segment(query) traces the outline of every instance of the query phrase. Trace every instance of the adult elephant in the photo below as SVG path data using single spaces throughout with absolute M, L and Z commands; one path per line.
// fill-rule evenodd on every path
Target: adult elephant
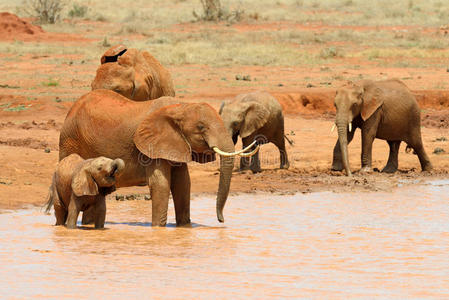
M 140 51 L 136 49 L 128 49 L 123 45 L 117 45 L 106 51 L 101 58 L 101 64 L 96 73 L 96 77 L 91 84 L 92 90 L 103 89 L 107 89 L 112 90 L 130 99 L 137 101 L 142 101 L 154 99 L 164 96 L 175 96 L 172 79 L 170 74 L 152 55 L 145 51 Z
M 234 100 L 227 104 L 223 102 L 220 108 L 219 112 L 228 131 L 231 135 L 235 145 L 239 135 L 242 139 L 243 148 L 249 146 L 256 138 L 259 144 L 269 143 L 270 142 L 276 145 L 280 153 L 280 168 L 285 169 L 289 169 L 289 163 L 284 138 L 284 119 L 281 105 L 273 96 L 268 93 L 259 91 L 246 94 L 239 94 Z M 241 157 L 240 168 L 242 170 L 250 168 L 255 173 L 261 171 L 260 162 L 258 152 L 254 157 L 250 158 Z
M 116 177 L 116 186 L 121 187 L 147 184 L 151 186 L 152 210 L 152 226 L 165 226 L 167 219 L 168 199 L 171 191 L 174 201 L 177 225 L 184 225 L 190 223 L 190 180 L 187 163 L 193 161 L 204 163 L 214 161 L 216 152 L 221 153 L 220 175 L 216 206 L 217 217 L 220 222 L 224 221 L 223 210 L 229 191 L 234 159 L 234 146 L 219 116 L 211 106 L 205 103 L 182 103 L 171 97 L 163 97 L 153 101 L 135 102 L 109 90 L 97 90 L 84 95 L 73 105 L 66 118 L 60 134 L 60 160 L 75 152 L 85 159 L 101 156 L 123 159 L 126 168 Z
M 390 79 L 381 81 L 370 81 L 366 80 L 351 84 L 338 90 L 335 97 L 336 117 L 335 123 L 338 129 L 338 139 L 333 152 L 332 170 L 346 170 L 347 175 L 351 175 L 349 163 L 347 146 L 351 141 L 357 128 L 361 129 L 362 140 L 361 171 L 366 172 L 371 170 L 372 164 L 372 144 L 375 138 L 386 140 L 389 144 L 390 150 L 388 161 L 382 172 L 393 173 L 398 169 L 398 152 L 401 141 L 405 142 L 409 147 L 413 148 L 419 159 L 423 172 L 433 169 L 431 163 L 424 149 L 421 136 L 420 111 L 416 99 L 404 83 L 396 79 Z

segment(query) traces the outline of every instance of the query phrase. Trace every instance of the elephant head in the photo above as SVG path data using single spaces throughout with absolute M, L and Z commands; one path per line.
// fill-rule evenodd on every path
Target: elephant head
M 72 181 L 72 190 L 76 196 L 92 196 L 97 195 L 100 193 L 107 194 L 115 184 L 116 180 L 116 176 L 122 172 L 125 166 L 123 159 L 117 159 L 113 160 L 105 157 L 98 157 L 98 158 L 86 160 L 74 174 Z
M 339 141 L 343 164 L 344 167 L 348 176 L 351 175 L 348 156 L 348 141 L 347 137 L 348 131 L 352 132 L 352 122 L 356 116 L 360 116 L 363 121 L 367 120 L 383 103 L 382 97 L 380 89 L 370 86 L 368 81 L 364 81 L 356 84 L 351 84 L 338 90 L 335 97 L 334 104 L 336 108 L 336 118 L 335 125 L 337 125 Z
M 238 137 L 244 138 L 249 136 L 261 128 L 267 123 L 269 115 L 269 111 L 261 104 L 255 101 L 248 101 L 236 99 L 237 100 L 228 104 L 222 103 L 219 112 L 222 118 L 228 132 L 231 134 L 234 145 L 236 144 Z
M 112 90 L 132 100 L 143 101 L 158 98 L 162 96 L 174 96 L 172 81 L 170 75 L 156 59 L 146 52 L 139 51 L 135 49 L 128 49 L 122 45 L 118 45 L 105 52 L 101 59 L 101 64 L 96 73 L 96 76 L 91 84 L 92 90 L 101 89 L 105 89 Z
M 151 159 L 164 159 L 176 163 L 186 163 L 192 161 L 203 163 L 214 161 L 216 152 L 222 154 L 220 165 L 220 177 L 216 203 L 218 220 L 223 223 L 223 209 L 228 196 L 234 160 L 234 146 L 230 137 L 226 130 L 220 117 L 212 107 L 205 103 L 184 103 L 165 106 L 149 114 L 139 125 L 134 135 L 134 142 L 139 151 Z

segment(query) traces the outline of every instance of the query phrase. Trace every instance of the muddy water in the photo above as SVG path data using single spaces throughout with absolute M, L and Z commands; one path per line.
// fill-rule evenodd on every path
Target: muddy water
M 225 210 L 226 222 L 222 226 L 215 220 L 213 197 L 196 197 L 192 202 L 193 228 L 175 228 L 173 210 L 171 206 L 170 225 L 166 228 L 151 228 L 150 201 L 108 201 L 107 230 L 70 230 L 52 226 L 55 217 L 44 215 L 36 208 L 0 214 L 0 289 L 2 298 L 86 298 L 181 298 L 218 298 L 321 297 L 343 298 L 350 297 L 373 298 L 449 298 L 449 181 L 440 181 L 425 186 L 403 187 L 391 193 L 340 194 L 326 193 L 286 196 L 258 195 L 251 194 L 231 197 Z

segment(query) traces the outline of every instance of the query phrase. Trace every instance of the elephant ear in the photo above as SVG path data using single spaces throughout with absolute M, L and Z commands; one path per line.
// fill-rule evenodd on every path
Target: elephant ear
M 163 107 L 149 114 L 139 125 L 134 135 L 134 142 L 139 151 L 152 159 L 164 159 L 176 162 L 182 162 L 186 163 L 191 161 L 192 157 L 192 151 L 180 128 L 179 122 L 183 117 L 182 113 L 184 104 L 176 104 Z
M 91 175 L 88 170 L 88 164 L 85 163 L 82 167 L 75 171 L 74 175 L 72 179 L 71 187 L 74 194 L 79 197 L 84 196 L 93 196 L 99 193 L 98 187 L 96 183 Z
M 269 115 L 269 111 L 264 107 L 260 104 L 256 102 L 248 102 L 248 107 L 246 111 L 246 115 L 240 130 L 240 136 L 243 138 L 247 137 L 265 125 L 268 120 Z
M 364 88 L 363 96 L 362 94 L 363 99 L 361 111 L 361 116 L 364 121 L 368 119 L 383 103 L 383 97 L 382 92 L 379 88 L 372 86 L 368 86 Z
M 125 46 L 121 44 L 112 47 L 106 51 L 103 55 L 100 60 L 102 65 L 103 64 L 110 62 L 117 62 L 118 58 L 126 52 L 127 50 L 126 46 Z

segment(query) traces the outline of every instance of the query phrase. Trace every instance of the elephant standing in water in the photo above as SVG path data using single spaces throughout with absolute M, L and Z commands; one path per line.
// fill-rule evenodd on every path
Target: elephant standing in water
M 234 155 L 253 155 L 253 153 L 234 152 L 234 145 L 220 117 L 212 107 L 205 103 L 180 103 L 174 98 L 164 97 L 151 101 L 135 102 L 109 90 L 95 90 L 81 97 L 69 111 L 61 131 L 59 145 L 61 159 L 75 152 L 85 159 L 100 156 L 120 158 L 125 162 L 125 169 L 116 179 L 116 187 L 143 185 L 147 184 L 151 186 L 152 210 L 152 226 L 166 226 L 168 202 L 171 191 L 174 203 L 177 225 L 190 224 L 190 179 L 187 163 L 193 161 L 204 163 L 215 161 L 215 153 L 221 154 L 220 175 L 216 206 L 218 221 L 223 222 L 223 209 L 228 196 L 234 162 Z
M 124 168 L 124 162 L 120 159 L 113 160 L 105 157 L 101 157 L 85 160 L 76 154 L 71 154 L 60 161 L 54 174 L 49 193 L 46 211 L 49 212 L 52 205 L 54 206 L 56 221 L 56 225 L 63 225 L 67 223 L 67 228 L 76 228 L 77 219 L 80 211 L 84 211 L 93 207 L 93 213 L 95 228 L 103 228 L 105 220 L 106 210 L 105 196 L 115 190 L 116 176 L 120 174 Z
M 164 96 L 175 96 L 172 79 L 170 74 L 152 55 L 145 51 L 141 51 L 134 49 L 128 49 L 123 45 L 117 45 L 106 51 L 101 58 L 101 64 L 96 73 L 96 76 L 91 85 L 92 90 L 103 89 L 107 89 L 112 90 L 132 100 L 138 101 L 142 101 L 154 99 Z
M 372 144 L 375 138 L 386 140 L 389 144 L 390 150 L 388 161 L 382 172 L 393 173 L 398 169 L 398 154 L 401 141 L 405 142 L 409 147 L 413 148 L 419 159 L 423 171 L 428 171 L 432 169 L 431 163 L 424 149 L 421 136 L 420 111 L 416 99 L 403 82 L 394 79 L 379 81 L 361 81 L 342 88 L 337 91 L 335 99 L 336 113 L 336 123 L 339 138 L 334 148 L 332 170 L 346 170 L 347 175 L 351 175 L 349 164 L 347 147 L 353 138 L 356 128 L 361 128 L 362 142 L 362 152 L 361 159 L 362 167 L 361 172 L 371 171 L 372 157 Z
M 239 135 L 242 139 L 242 143 L 244 148 L 251 144 L 256 138 L 259 144 L 269 143 L 270 142 L 276 145 L 280 153 L 280 168 L 284 169 L 288 169 L 289 165 L 284 137 L 284 119 L 281 105 L 275 98 L 268 93 L 264 92 L 255 92 L 251 93 L 238 95 L 232 102 L 228 103 L 223 102 L 219 111 L 226 128 L 232 137 L 234 144 L 236 144 Z M 261 171 L 260 162 L 258 153 L 251 159 L 241 157 L 240 168 L 242 170 L 250 168 L 255 173 Z

